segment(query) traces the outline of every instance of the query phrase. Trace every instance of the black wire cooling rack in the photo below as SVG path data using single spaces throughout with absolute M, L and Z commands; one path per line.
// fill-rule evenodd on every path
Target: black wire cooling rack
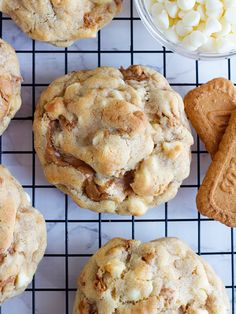
M 230 229 L 230 237 L 229 249 L 222 252 L 220 246 L 218 250 L 204 252 L 202 248 L 205 240 L 201 233 L 202 223 L 210 220 L 197 214 L 195 218 L 173 218 L 169 217 L 168 209 L 169 203 L 165 204 L 163 209 L 164 213 L 163 218 L 150 219 L 145 217 L 140 218 L 130 217 L 114 217 L 107 219 L 106 215 L 98 214 L 96 219 L 71 219 L 69 215 L 69 200 L 67 196 L 64 196 L 64 215 L 63 219 L 47 219 L 47 224 L 64 224 L 64 254 L 45 253 L 45 256 L 50 264 L 50 258 L 59 258 L 64 260 L 65 284 L 63 288 L 52 288 L 42 287 L 38 288 L 36 284 L 37 278 L 37 274 L 30 287 L 24 292 L 30 294 L 29 306 L 27 313 L 21 312 L 15 304 L 13 298 L 10 309 L 5 303 L 0 310 L 0 314 L 26 314 L 31 313 L 56 314 L 51 305 L 41 311 L 37 309 L 38 302 L 43 302 L 43 298 L 40 293 L 62 292 L 65 298 L 63 306 L 57 314 L 67 314 L 71 313 L 73 302 L 74 293 L 76 289 L 69 284 L 70 263 L 69 262 L 71 258 L 77 258 L 82 260 L 90 256 L 87 252 L 78 254 L 71 254 L 69 250 L 69 225 L 73 224 L 90 223 L 95 224 L 98 235 L 98 245 L 100 248 L 102 244 L 103 226 L 106 224 L 130 224 L 132 238 L 136 238 L 136 228 L 145 223 L 160 223 L 164 224 L 164 236 L 169 236 L 169 225 L 176 222 L 176 229 L 180 223 L 195 223 L 197 226 L 197 247 L 196 252 L 206 258 L 210 256 L 217 262 L 218 257 L 222 255 L 226 256 L 231 260 L 227 270 L 230 284 L 226 286 L 231 302 L 231 312 L 234 314 L 235 303 L 234 290 L 235 292 L 234 269 L 234 230 Z M 135 60 L 134 56 L 138 54 L 143 56 L 146 65 L 151 54 L 159 60 L 161 57 L 163 68 L 163 75 L 169 79 L 167 72 L 167 68 L 168 56 L 172 53 L 164 48 L 149 50 L 139 50 L 134 47 L 134 23 L 140 20 L 137 16 L 135 12 L 134 4 L 132 0 L 126 0 L 126 11 L 130 12 L 128 16 L 120 16 L 115 18 L 114 21 L 119 23 L 124 21 L 129 24 L 129 33 L 130 42 L 129 49 L 102 49 L 101 44 L 101 38 L 103 30 L 98 34 L 96 49 L 79 50 L 63 49 L 52 49 L 52 46 L 42 49 L 37 49 L 35 41 L 31 41 L 30 49 L 16 49 L 18 56 L 24 55 L 32 60 L 32 67 L 31 71 L 32 79 L 31 83 L 23 83 L 23 88 L 26 87 L 30 89 L 32 93 L 32 100 L 33 114 L 37 99 L 37 89 L 48 85 L 48 82 L 39 84 L 36 80 L 37 63 L 36 56 L 42 54 L 46 57 L 50 53 L 63 55 L 64 65 L 64 73 L 68 73 L 68 56 L 74 54 L 92 54 L 93 60 L 97 59 L 97 65 L 100 66 L 103 55 L 111 54 L 115 58 L 120 58 L 121 54 L 129 55 L 129 63 L 133 64 Z M 32 141 L 31 150 L 5 150 L 0 139 L 0 160 L 4 163 L 7 157 L 14 158 L 15 155 L 20 155 L 25 154 L 31 156 L 32 167 L 31 171 L 32 175 L 32 184 L 24 184 L 24 188 L 29 189 L 32 193 L 32 204 L 36 206 L 36 190 L 41 189 L 54 188 L 50 185 L 41 185 L 36 183 L 36 167 L 37 159 L 33 146 L 33 138 Z M 201 144 L 197 136 L 195 148 L 192 153 L 196 163 L 196 184 L 182 184 L 181 189 L 199 188 L 201 181 L 201 156 L 208 154 L 205 150 L 201 148 Z M 170 84 L 177 89 L 186 88 L 190 89 L 204 82 L 199 82 L 199 64 L 204 68 L 204 63 L 196 61 L 193 65 L 195 73 L 195 82 L 183 82 Z M 0 34 L 5 40 L 5 34 L 10 17 L 1 16 L 0 21 Z M 18 116 L 13 119 L 16 121 L 27 121 L 32 122 L 34 115 L 26 116 Z M 231 60 L 225 60 L 225 66 L 227 69 L 227 75 L 230 80 L 231 76 Z M 59 301 L 52 295 L 51 304 L 57 303 Z M 27 133 L 22 140 L 23 141 L 28 137 Z M 209 237 L 214 237 L 214 234 L 209 234 Z M 72 274 L 75 278 L 78 273 Z M 191 206 L 195 208 L 195 202 Z M 78 242 L 80 236 L 78 233 Z M 45 73 L 49 70 L 45 69 Z

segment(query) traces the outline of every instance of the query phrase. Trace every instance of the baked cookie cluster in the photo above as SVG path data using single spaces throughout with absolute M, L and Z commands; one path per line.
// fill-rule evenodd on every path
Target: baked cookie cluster
M 130 313 L 167 314 L 179 313 L 194 314 L 204 314 L 208 313 L 221 314 L 229 314 L 229 305 L 227 295 L 224 287 L 222 283 L 208 264 L 181 241 L 175 238 L 164 238 L 150 242 L 141 244 L 139 241 L 116 238 L 111 240 L 105 245 L 87 262 L 78 279 L 78 289 L 74 306 L 73 314 L 86 314 L 90 313 L 105 314 L 117 313 L 121 314 Z
M 183 179 L 189 175 L 190 165 L 190 147 L 193 141 L 186 118 L 181 97 L 173 91 L 164 77 L 150 68 L 139 66 L 132 66 L 127 69 L 117 69 L 105 67 L 71 73 L 51 83 L 41 96 L 35 114 L 34 126 L 35 140 L 35 148 L 44 169 L 44 173 L 49 181 L 68 194 L 81 206 L 100 212 L 106 212 L 122 214 L 143 215 L 149 207 L 165 202 L 174 197 Z
M 99 29 L 112 20 L 113 17 L 120 12 L 122 5 L 122 0 L 51 0 L 34 0 L 30 1 L 26 0 L 0 0 L 0 10 L 11 17 L 20 28 L 29 36 L 34 39 L 50 43 L 62 47 L 66 47 L 70 45 L 78 39 L 95 37 Z
M 170 86 L 163 76 L 152 69 L 139 65 L 133 65 L 126 69 L 118 69 L 107 67 L 73 72 L 54 81 L 42 93 L 36 109 L 34 122 L 35 148 L 48 181 L 72 197 L 78 205 L 95 211 L 131 215 L 144 215 L 149 208 L 168 201 L 175 196 L 183 180 L 189 175 L 193 140 L 185 113 L 182 99 Z M 160 314 L 229 314 L 229 303 L 224 285 L 207 263 L 177 238 L 165 238 L 142 244 L 138 241 L 114 238 L 91 256 L 80 275 L 73 314 L 126 314 L 137 313 Z M 235 139 L 236 112 L 232 113 L 236 103 L 235 88 L 222 79 L 191 92 L 185 99 L 186 111 L 203 140 L 208 144 L 209 152 L 215 156 L 198 195 L 198 205 L 201 212 L 230 225 L 235 223 Z M 6 168 L 0 165 L 0 304 L 25 290 L 31 281 L 46 248 L 46 227 L 44 218 L 30 203 L 30 199 L 19 183 Z M 10 16 L 23 31 L 33 38 L 64 47 L 68 46 L 78 39 L 92 37 L 121 10 L 122 0 L 51 0 L 30 1 L 24 0 L 0 0 L 0 10 Z M 21 80 L 18 62 L 13 48 L 1 40 L 0 47 L 0 135 L 4 131 L 21 104 L 20 90 Z M 199 125 L 200 121 L 208 121 L 203 127 Z M 224 209 L 219 211 L 219 205 Z

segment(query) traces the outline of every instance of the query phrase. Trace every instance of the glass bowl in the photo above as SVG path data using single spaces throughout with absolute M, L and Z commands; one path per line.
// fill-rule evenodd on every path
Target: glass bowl
M 147 8 L 146 1 L 144 0 L 135 0 L 137 11 L 143 23 L 149 32 L 157 41 L 170 50 L 179 54 L 186 57 L 197 60 L 214 60 L 226 58 L 229 58 L 235 55 L 236 55 L 236 50 L 233 50 L 227 53 L 212 53 L 196 51 L 189 51 L 179 44 L 175 44 L 170 41 L 167 39 L 162 31 L 160 31 L 154 23 L 151 15 Z

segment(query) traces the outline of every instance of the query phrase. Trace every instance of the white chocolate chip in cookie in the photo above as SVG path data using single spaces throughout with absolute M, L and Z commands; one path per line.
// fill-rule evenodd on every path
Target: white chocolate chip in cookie
M 115 278 L 119 278 L 126 267 L 125 264 L 117 259 L 112 259 L 106 264 L 105 264 L 104 268 L 107 272 L 111 274 L 111 276 Z
M 21 271 L 18 275 L 16 281 L 16 286 L 18 289 L 24 287 L 28 285 L 31 280 L 25 273 Z
M 182 145 L 181 143 L 177 141 L 178 142 L 171 142 L 173 143 L 165 142 L 162 145 L 162 147 L 164 152 L 168 158 L 170 158 L 174 159 L 178 157 L 182 150 Z
M 95 145 L 99 144 L 99 142 L 103 141 L 104 137 L 104 131 L 102 130 L 97 132 L 96 132 L 95 136 L 94 136 L 92 141 L 93 145 Z
M 144 202 L 140 199 L 136 197 L 132 198 L 128 201 L 128 207 L 131 214 L 136 216 L 140 216 L 144 214 L 146 212 L 147 208 L 147 207 Z
M 141 295 L 141 291 L 137 288 L 134 288 L 132 289 L 127 292 L 127 299 L 130 301 L 137 301 L 139 300 Z

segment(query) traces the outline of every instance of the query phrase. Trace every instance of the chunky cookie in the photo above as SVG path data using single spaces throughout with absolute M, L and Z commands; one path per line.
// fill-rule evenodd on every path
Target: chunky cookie
M 20 107 L 21 105 L 21 98 L 20 94 L 21 90 L 21 82 L 22 78 L 21 78 L 18 60 L 15 52 L 13 48 L 0 38 L 0 136 L 4 132 L 11 120 Z
M 227 126 L 231 113 L 236 107 L 236 91 L 232 82 L 223 78 L 216 78 L 201 86 L 194 89 L 187 94 L 184 100 L 186 113 L 196 131 L 205 145 L 208 152 L 213 156 L 217 152 L 219 144 Z
M 151 69 L 140 66 L 132 66 L 127 69 L 118 70 L 110 67 L 105 67 L 71 73 L 54 81 L 42 94 L 35 113 L 34 129 L 35 135 L 35 148 L 44 170 L 45 175 L 50 182 L 72 197 L 76 203 L 83 207 L 99 212 L 140 215 L 144 214 L 150 206 L 154 206 L 167 201 L 174 197 L 183 179 L 189 175 L 190 163 L 190 147 L 193 142 L 184 110 L 183 102 L 180 96 L 172 90 L 163 76 Z
M 70 45 L 78 39 L 95 37 L 99 29 L 112 20 L 113 17 L 120 12 L 122 5 L 122 0 L 69 0 L 65 1 L 51 0 L 0 0 L 0 10 L 11 17 L 20 28 L 33 39 L 39 40 L 53 44 L 57 46 L 66 47 Z
M 31 281 L 38 264 L 43 257 L 46 245 L 46 229 L 44 219 L 40 213 L 30 205 L 27 195 L 21 186 L 5 167 L 0 166 L 0 303 L 23 292 Z
M 155 314 L 175 314 L 179 313 L 194 314 L 229 314 L 229 303 L 225 289 L 221 281 L 214 272 L 212 268 L 200 257 L 193 252 L 189 247 L 179 240 L 175 238 L 164 238 L 147 243 L 141 244 L 139 241 L 116 238 L 111 240 L 89 259 L 82 271 L 78 279 L 78 288 L 74 305 L 73 314 L 87 314 L 91 313 L 104 314 L 109 314 L 113 313 L 122 314 L 140 313 Z
M 236 227 L 236 109 L 232 114 L 227 128 L 219 147 L 219 149 L 214 158 L 208 170 L 201 187 L 197 195 L 197 207 L 201 214 L 220 221 L 225 224 L 231 227 Z

